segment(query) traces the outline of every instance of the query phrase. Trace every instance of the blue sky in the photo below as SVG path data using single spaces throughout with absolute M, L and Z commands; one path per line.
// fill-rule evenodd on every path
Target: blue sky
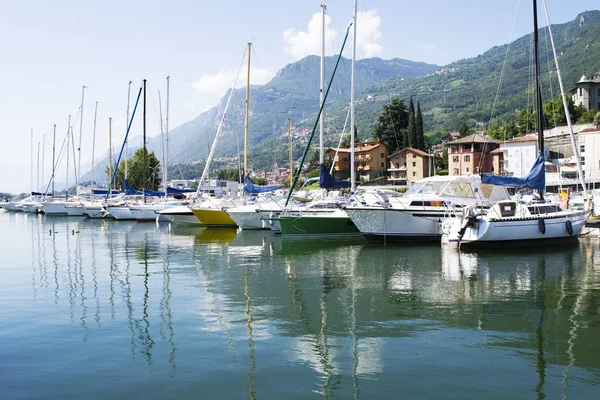
M 52 125 L 57 123 L 57 141 L 64 138 L 69 114 L 76 115 L 80 106 L 82 85 L 86 85 L 81 153 L 84 165 L 91 160 L 94 104 L 99 101 L 96 140 L 97 158 L 106 153 L 108 146 L 108 116 L 113 117 L 113 146 L 119 146 L 124 136 L 128 80 L 133 80 L 132 92 L 137 92 L 144 77 L 148 80 L 148 136 L 159 135 L 158 90 L 166 101 L 166 76 L 171 75 L 170 128 L 191 119 L 215 104 L 231 84 L 248 41 L 253 41 L 252 83 L 266 83 L 280 68 L 308 54 L 318 54 L 321 1 L 296 0 L 214 1 L 183 0 L 163 1 L 150 0 L 142 1 L 0 0 L 0 111 L 0 134 L 4 144 L 0 149 L 0 190 L 29 190 L 30 130 L 34 131 L 34 147 L 46 133 L 45 172 L 44 181 L 48 179 L 50 169 Z M 502 45 L 532 31 L 530 1 L 507 0 L 499 1 L 465 0 L 444 1 L 358 0 L 358 58 L 374 56 L 386 59 L 396 57 L 442 65 L 459 59 L 476 56 L 496 45 Z M 328 16 L 326 45 L 328 54 L 339 48 L 346 28 L 352 17 L 353 0 L 325 0 Z M 581 12 L 600 8 L 597 0 L 547 0 L 551 23 L 561 23 L 572 20 Z M 141 136 L 141 126 L 133 124 L 132 135 Z M 79 137 L 79 121 L 74 125 L 77 142 Z M 540 25 L 545 26 L 545 18 L 540 14 Z M 538 0 L 538 7 L 543 11 L 543 0 Z

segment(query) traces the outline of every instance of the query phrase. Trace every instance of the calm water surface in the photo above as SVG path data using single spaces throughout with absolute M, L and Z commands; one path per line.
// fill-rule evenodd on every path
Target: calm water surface
M 225 230 L 173 229 L 167 224 L 102 221 L 1 212 L 0 217 L 0 398 L 91 398 L 364 399 L 391 398 L 596 399 L 600 392 L 600 252 L 597 238 L 581 239 L 577 247 L 559 251 L 456 253 L 437 246 L 394 246 L 368 245 L 360 239 L 298 241 L 277 237 L 268 232 L 239 232 Z

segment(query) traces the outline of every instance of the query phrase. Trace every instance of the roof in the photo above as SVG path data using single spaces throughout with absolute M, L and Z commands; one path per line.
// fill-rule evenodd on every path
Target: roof
M 498 148 L 494 150 L 489 152 L 489 154 L 495 155 L 496 154 L 502 154 L 503 152 L 504 151 L 500 148 Z
M 474 134 L 470 135 L 463 138 L 452 141 L 445 144 L 446 146 L 450 146 L 458 144 L 462 144 L 483 143 L 490 143 L 499 144 L 499 142 L 486 135 L 479 134 L 478 132 Z
M 527 142 L 534 141 L 534 142 L 538 140 L 538 137 L 537 133 L 535 134 L 528 134 L 523 136 L 517 137 L 515 137 L 507 141 L 506 140 L 506 144 L 514 143 Z
M 355 144 L 354 152 L 356 153 L 359 152 L 363 152 L 372 150 L 379 147 L 383 144 L 379 142 L 364 142 L 366 143 L 361 143 Z M 330 147 L 326 150 L 329 151 L 336 151 L 339 153 L 350 153 L 351 149 L 349 148 L 334 148 Z
M 387 157 L 390 158 L 395 155 L 405 151 L 413 153 L 415 153 L 424 157 L 429 156 L 430 156 L 430 154 L 426 152 L 419 149 L 414 148 L 410 147 L 407 147 L 392 154 Z
M 596 132 L 600 132 L 600 128 L 597 124 L 595 127 L 587 128 L 580 131 L 579 133 L 587 133 Z

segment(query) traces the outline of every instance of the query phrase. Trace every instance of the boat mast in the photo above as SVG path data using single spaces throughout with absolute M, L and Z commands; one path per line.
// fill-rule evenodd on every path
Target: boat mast
M 165 137 L 166 135 L 165 142 L 165 154 L 164 159 L 165 157 L 164 172 L 164 177 L 165 183 L 164 181 L 165 193 L 167 188 L 168 180 L 168 163 L 169 147 L 168 149 L 169 141 L 169 106 L 170 84 L 170 76 L 166 76 L 167 84 L 167 90 L 166 111 L 166 115 L 165 128 L 166 132 Z
M 356 188 L 355 167 L 354 153 L 355 141 L 355 112 L 354 108 L 355 92 L 355 70 L 356 48 L 357 20 L 357 0 L 354 0 L 353 35 L 352 61 L 351 66 L 351 88 L 350 111 L 351 121 L 350 134 L 351 138 L 350 143 L 351 148 L 350 153 L 350 167 L 351 189 L 351 193 L 355 192 Z
M 31 128 L 30 139 L 30 193 L 33 192 L 33 177 L 34 173 L 33 166 L 33 128 Z
M 326 5 L 321 3 L 322 13 L 322 21 L 321 44 L 320 73 L 320 96 L 319 105 L 323 104 L 324 92 L 324 84 L 325 62 L 325 19 Z M 324 162 L 324 108 L 320 116 L 320 140 L 319 144 L 320 148 L 319 153 L 319 164 L 323 164 Z
M 293 168 L 292 151 L 292 147 L 291 126 L 291 120 L 292 119 L 288 118 L 288 143 L 289 163 L 289 173 L 290 185 L 291 185 L 293 178 Z
M 36 187 L 36 191 L 40 191 L 39 185 L 40 177 L 40 143 L 38 140 L 37 147 L 37 170 Z
M 71 131 L 71 127 L 70 123 L 71 119 L 71 115 L 69 115 L 68 124 L 67 136 L 66 149 L 67 150 L 66 157 L 66 184 L 65 195 L 65 199 L 68 199 L 68 195 L 69 173 L 69 144 L 72 132 Z
M 95 106 L 94 119 L 93 132 L 92 153 L 92 160 L 91 181 L 91 198 L 93 201 L 94 197 L 94 179 L 95 157 L 95 147 L 96 129 L 97 113 L 98 105 L 99 101 L 96 101 Z
M 81 171 L 81 154 L 82 132 L 83 122 L 84 100 L 84 92 L 87 86 L 83 85 L 82 88 L 81 112 L 80 117 L 79 142 L 77 152 L 78 150 L 78 162 L 77 166 L 76 185 L 76 193 L 79 197 L 79 182 Z
M 160 90 L 156 90 L 158 91 L 159 105 L 159 112 L 160 128 L 161 140 L 162 162 L 163 167 L 162 174 L 162 179 L 165 190 L 165 195 L 166 193 L 166 186 L 165 171 L 164 167 L 165 163 L 165 139 L 163 126 L 162 107 L 162 101 L 161 97 Z
M 127 180 L 128 176 L 128 142 L 126 137 L 125 142 L 125 153 L 124 174 L 124 179 Z M 132 81 L 130 80 L 128 84 L 128 93 L 126 122 L 127 126 L 129 126 L 129 121 L 130 99 L 130 94 Z
M 538 47 L 538 32 L 537 9 L 537 0 L 533 0 L 534 35 L 534 49 L 535 71 L 536 97 L 537 128 L 538 130 L 538 147 L 540 152 L 544 155 L 544 142 L 543 119 L 543 109 L 541 93 L 540 74 L 539 52 Z M 543 200 L 544 189 L 538 189 L 540 196 L 540 200 Z
M 143 177 L 142 190 L 144 194 L 144 204 L 146 201 L 145 191 L 146 187 L 146 169 L 147 165 L 146 146 L 146 87 L 147 81 L 145 78 L 143 81 Z
M 249 112 L 250 90 L 250 69 L 251 51 L 251 47 L 252 43 L 248 42 L 248 47 L 247 73 L 246 97 L 245 104 L 246 108 L 245 123 L 244 150 L 244 176 L 249 178 L 248 163 L 248 151 L 249 129 Z M 246 198 L 247 200 L 246 192 L 244 192 L 243 197 L 243 204 L 246 205 Z
M 43 185 L 44 183 L 44 171 L 45 153 L 45 138 L 46 134 L 43 134 L 42 147 L 42 153 L 41 172 L 41 181 Z
M 54 180 L 55 172 L 55 152 L 56 132 L 56 124 L 53 124 L 53 142 L 52 161 L 52 196 L 54 199 L 55 189 L 54 183 L 55 179 Z
M 109 117 L 109 166 L 109 171 L 111 178 L 113 175 L 113 171 L 112 150 L 112 117 Z M 109 184 L 109 186 L 108 190 L 109 196 L 112 192 L 112 179 Z
M 550 22 L 546 2 L 543 3 L 551 42 L 555 61 L 557 76 L 561 92 L 562 101 L 568 127 L 569 127 L 571 143 L 575 157 L 576 157 L 578 173 L 582 186 L 584 195 L 584 199 L 587 199 L 587 189 L 580 159 L 580 153 L 575 141 L 574 133 L 564 89 L 555 46 Z

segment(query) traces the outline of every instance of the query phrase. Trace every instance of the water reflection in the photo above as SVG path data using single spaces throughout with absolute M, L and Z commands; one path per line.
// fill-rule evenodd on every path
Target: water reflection
M 169 392 L 175 384 L 185 386 L 186 394 L 202 389 L 207 396 L 225 398 L 286 398 L 293 392 L 301 397 L 353 398 L 389 397 L 400 384 L 406 397 L 432 398 L 459 392 L 465 397 L 509 397 L 516 392 L 526 397 L 586 398 L 592 388 L 600 386 L 600 353 L 597 346 L 600 275 L 598 243 L 581 241 L 578 248 L 540 253 L 531 251 L 461 253 L 435 246 L 374 246 L 357 239 L 332 240 L 291 240 L 265 232 L 202 229 L 184 230 L 146 224 L 60 219 L 18 219 L 26 223 L 20 241 L 31 241 L 32 260 L 22 272 L 27 294 L 24 305 L 33 298 L 40 317 L 38 327 L 68 343 L 61 354 L 74 354 L 64 361 L 79 379 L 76 369 L 97 363 L 100 371 L 114 370 L 115 375 L 129 379 L 132 388 L 143 381 L 156 397 L 183 396 L 183 392 Z M 45 342 L 41 340 L 32 346 L 37 354 Z M 23 345 L 19 357 L 34 351 Z

